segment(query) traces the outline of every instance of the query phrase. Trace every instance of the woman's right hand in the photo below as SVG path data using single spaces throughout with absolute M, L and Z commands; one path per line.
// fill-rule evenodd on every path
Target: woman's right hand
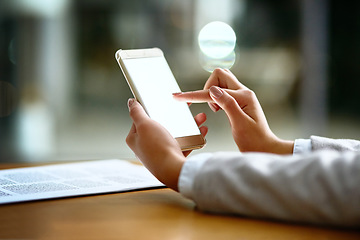
M 216 112 L 220 109 L 224 110 L 229 120 L 231 127 L 233 137 L 240 151 L 245 152 L 253 151 L 260 152 L 266 152 L 282 154 L 291 154 L 293 150 L 293 142 L 279 139 L 270 129 L 263 111 L 255 93 L 239 82 L 235 76 L 228 70 L 222 69 L 215 69 L 207 81 L 203 90 L 175 94 L 174 98 L 180 101 L 193 102 L 207 102 L 212 110 Z

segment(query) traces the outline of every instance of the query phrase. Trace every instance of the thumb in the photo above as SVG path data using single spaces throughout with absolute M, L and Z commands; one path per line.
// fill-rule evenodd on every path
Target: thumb
M 130 114 L 130 116 L 132 119 L 135 125 L 137 125 L 141 122 L 148 119 L 149 118 L 147 114 L 144 109 L 139 102 L 132 98 L 131 97 L 128 101 L 128 106 Z
M 228 93 L 222 89 L 218 87 L 214 86 L 212 86 L 209 90 L 211 98 L 213 99 L 215 103 L 219 105 L 225 112 L 229 119 L 232 126 L 235 126 L 245 119 L 247 119 L 247 116 L 243 111 L 234 97 L 233 97 Z

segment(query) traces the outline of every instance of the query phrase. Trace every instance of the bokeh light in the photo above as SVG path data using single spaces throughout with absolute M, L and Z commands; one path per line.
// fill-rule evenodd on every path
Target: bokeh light
M 212 72 L 216 68 L 231 68 L 235 62 L 236 56 L 235 52 L 236 40 L 236 36 L 234 30 L 228 24 L 218 21 L 214 21 L 216 22 L 211 22 L 204 26 L 199 33 L 198 40 L 199 46 L 201 51 L 200 56 L 200 62 L 203 67 L 206 71 Z
M 231 51 L 230 54 L 221 59 L 211 58 L 206 55 L 201 53 L 199 59 L 200 57 L 200 63 L 204 70 L 208 71 L 209 72 L 213 72 L 214 69 L 219 68 L 229 69 L 234 65 L 236 58 L 236 56 L 235 51 Z
M 203 27 L 200 32 L 198 38 L 199 45 L 202 52 L 207 56 L 211 58 L 219 59 L 223 58 L 227 56 L 234 50 L 236 41 L 236 36 L 234 30 L 227 24 L 223 22 L 216 21 L 208 24 Z

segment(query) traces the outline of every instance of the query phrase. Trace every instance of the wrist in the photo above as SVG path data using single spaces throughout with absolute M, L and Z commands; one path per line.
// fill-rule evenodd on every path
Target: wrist
M 165 184 L 168 187 L 176 191 L 178 191 L 178 182 L 181 170 L 186 159 L 185 158 L 182 154 L 182 152 L 178 153 L 171 153 L 167 156 L 165 157 L 162 168 L 161 173 L 159 177 L 159 180 Z
M 277 138 L 272 146 L 272 149 L 269 151 L 276 154 L 291 154 L 293 153 L 294 145 L 294 141 L 284 140 Z

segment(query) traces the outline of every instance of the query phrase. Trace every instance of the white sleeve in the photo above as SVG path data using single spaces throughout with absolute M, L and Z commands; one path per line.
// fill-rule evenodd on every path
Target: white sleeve
M 311 139 L 297 139 L 294 141 L 294 145 L 293 154 L 308 153 L 312 151 L 312 146 Z
M 193 198 L 192 190 L 194 179 L 198 172 L 206 161 L 213 155 L 209 153 L 202 153 L 204 154 L 199 154 L 188 158 L 187 160 L 184 164 L 181 170 L 178 182 L 178 188 L 180 193 L 184 196 L 191 199 Z
M 360 141 L 356 140 L 348 139 L 334 139 L 316 136 L 311 136 L 311 138 L 309 139 L 296 139 L 294 143 L 294 144 L 293 154 L 301 154 L 308 153 L 312 151 L 322 150 L 329 149 L 339 151 L 360 151 Z
M 360 226 L 360 153 L 352 152 L 339 152 L 327 150 L 305 154 L 289 155 L 285 156 L 261 153 L 233 153 L 221 152 L 201 156 L 198 165 L 194 163 L 197 158 L 192 158 L 188 165 L 184 166 L 180 177 L 179 188 L 181 193 L 194 200 L 200 210 L 218 213 L 237 214 L 254 217 L 269 218 L 282 220 L 345 226 Z M 190 171 L 191 181 L 184 180 Z M 190 169 L 193 163 L 198 168 L 194 171 Z
M 195 176 L 206 160 L 207 160 L 213 155 L 209 153 L 202 153 L 204 154 L 199 154 L 188 158 L 183 167 L 180 174 L 178 184 L 178 188 L 180 193 L 184 196 L 191 199 L 192 197 L 192 187 L 194 180 Z M 293 154 L 297 154 L 311 152 L 311 139 L 295 139 Z
M 348 139 L 334 139 L 316 136 L 311 136 L 311 140 L 312 150 L 316 151 L 319 150 L 330 149 L 338 151 L 360 151 L 360 141 L 356 140 Z

